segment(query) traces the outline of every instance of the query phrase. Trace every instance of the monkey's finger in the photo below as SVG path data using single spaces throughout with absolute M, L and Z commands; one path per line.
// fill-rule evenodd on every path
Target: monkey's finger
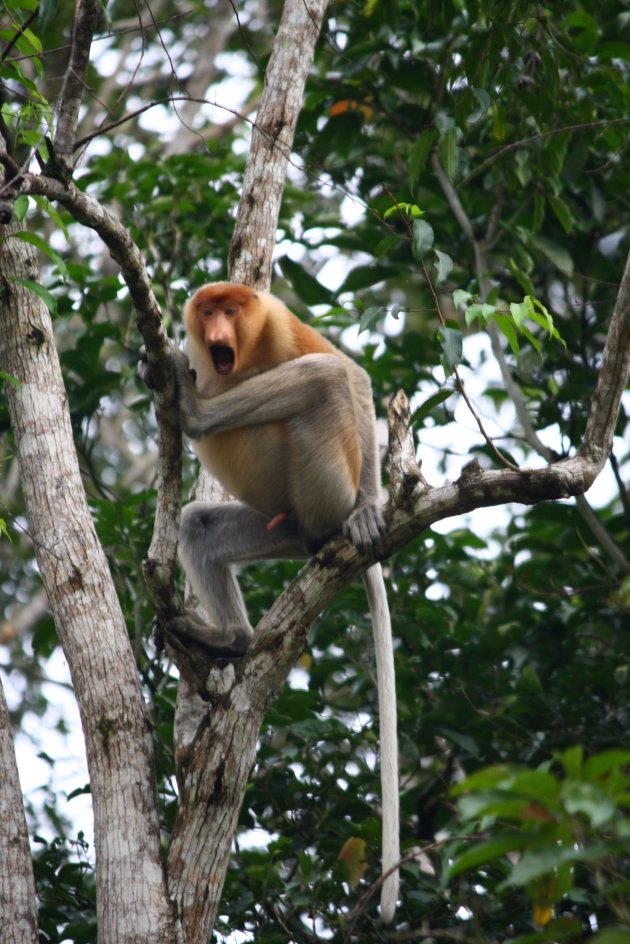
M 146 349 L 143 345 L 139 350 L 138 355 L 137 374 L 141 381 L 150 389 L 156 389 L 152 379 Z

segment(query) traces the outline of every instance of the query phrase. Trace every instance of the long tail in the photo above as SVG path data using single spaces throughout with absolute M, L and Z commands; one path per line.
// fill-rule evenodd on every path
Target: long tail
M 382 802 L 382 870 L 384 875 L 400 860 L 399 826 L 399 790 L 396 694 L 393 649 L 390 614 L 381 566 L 377 564 L 369 568 L 363 576 L 372 622 L 376 660 L 380 725 L 381 784 Z M 387 924 L 393 919 L 398 898 L 399 884 L 399 872 L 397 868 L 383 882 L 381 893 L 381 918 Z

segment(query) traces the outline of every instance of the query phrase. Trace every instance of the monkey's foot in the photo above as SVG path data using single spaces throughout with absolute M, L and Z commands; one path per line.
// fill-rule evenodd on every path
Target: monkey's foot
M 185 615 L 169 621 L 167 629 L 180 638 L 191 640 L 201 645 L 213 656 L 220 658 L 232 658 L 242 656 L 245 652 L 254 632 L 249 626 L 233 627 L 218 629 L 207 624 L 192 610 L 186 610 Z

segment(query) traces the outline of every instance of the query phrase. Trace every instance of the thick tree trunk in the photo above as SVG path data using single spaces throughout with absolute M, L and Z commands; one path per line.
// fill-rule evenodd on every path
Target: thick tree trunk
M 3 944 L 38 944 L 38 936 L 35 888 L 27 828 L 8 712 L 2 685 L 0 680 L 0 902 L 1 932 Z
M 72 434 L 68 404 L 48 312 L 37 296 L 15 283 L 18 278 L 37 279 L 38 271 L 32 248 L 8 231 L 3 242 L 0 311 L 0 369 L 19 380 L 19 386 L 5 383 L 31 534 L 38 564 L 70 670 L 83 724 L 94 806 L 99 940 L 105 944 L 151 944 L 174 941 L 172 916 L 167 901 L 165 880 L 160 860 L 158 820 L 153 771 L 151 734 L 128 635 L 104 553 L 95 532 L 82 484 Z

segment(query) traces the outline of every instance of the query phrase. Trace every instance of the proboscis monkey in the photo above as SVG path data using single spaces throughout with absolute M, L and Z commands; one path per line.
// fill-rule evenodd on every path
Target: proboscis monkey
M 299 321 L 276 297 L 237 284 L 219 283 L 202 286 L 185 305 L 186 354 L 172 347 L 180 428 L 191 438 L 201 463 L 239 502 L 223 504 L 192 502 L 182 510 L 179 551 L 186 574 L 208 617 L 209 625 L 191 610 L 171 626 L 180 635 L 198 641 L 219 657 L 243 655 L 253 632 L 231 564 L 263 559 L 299 559 L 307 557 L 330 536 L 340 531 L 371 560 L 382 553 L 385 528 L 379 501 L 380 476 L 371 385 L 367 373 L 310 327 Z M 399 811 L 395 681 L 389 609 L 381 567 L 376 562 L 363 575 L 372 618 L 378 679 L 383 820 L 383 873 L 388 872 L 399 861 Z M 381 915 L 384 922 L 393 919 L 398 893 L 398 870 L 394 870 L 382 886 Z

